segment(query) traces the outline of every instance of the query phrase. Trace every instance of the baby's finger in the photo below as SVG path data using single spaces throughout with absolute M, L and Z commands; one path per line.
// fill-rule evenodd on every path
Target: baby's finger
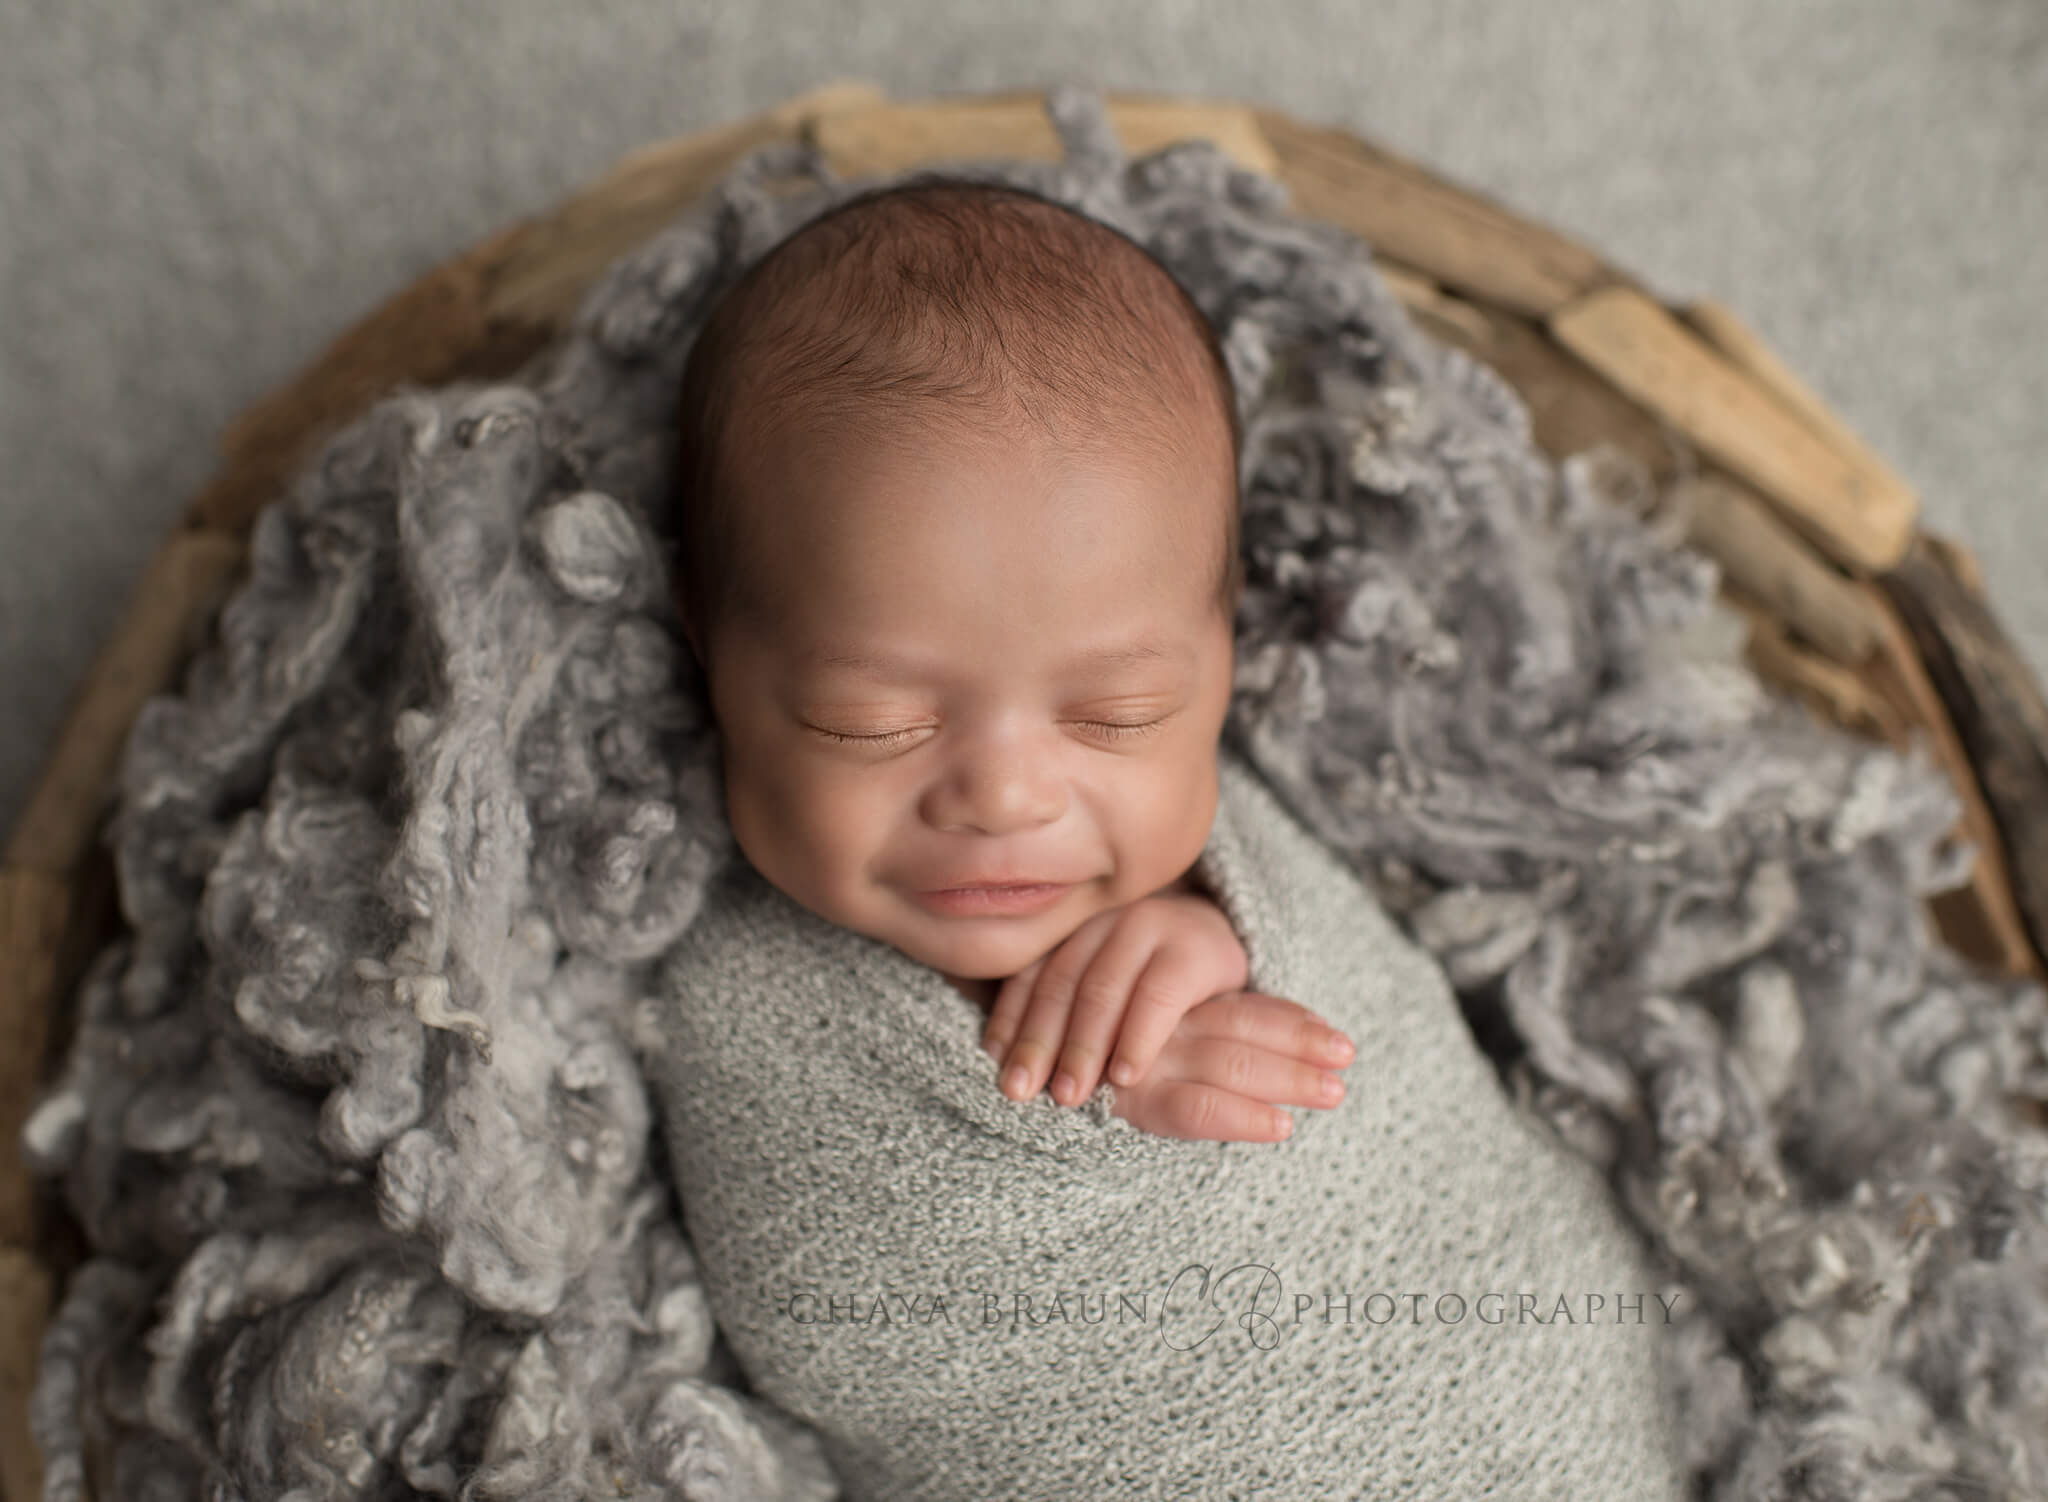
M 1088 1098 L 1099 1085 L 1111 1049 L 1129 1023 L 1130 1007 L 1139 1002 L 1159 950 L 1157 931 L 1141 922 L 1124 922 L 1111 931 L 1077 982 L 1051 1091 L 1060 1104 L 1075 1104 Z M 1174 1022 L 1185 1008 L 1172 1007 Z
M 1028 1100 L 1044 1088 L 1067 1032 L 1076 981 L 1110 934 L 1107 926 L 1090 929 L 1086 924 L 1042 960 L 1001 1067 L 1000 1088 L 1013 1099 Z
M 1047 957 L 1041 957 L 1006 979 L 1000 987 L 984 1028 L 982 1043 L 983 1049 L 999 1062 L 1003 1059 L 1017 1030 L 1036 979 Z
M 1158 1134 L 1193 1140 L 1276 1142 L 1286 1139 L 1294 1127 L 1289 1113 L 1226 1088 L 1195 1080 L 1179 1080 L 1160 1087 L 1144 1122 L 1132 1122 Z
M 1124 1087 L 1144 1077 L 1165 1044 L 1195 1004 L 1199 1003 L 1214 983 L 1213 973 L 1197 953 L 1175 945 L 1153 949 L 1149 962 L 1130 987 L 1109 1070 L 1112 1082 Z
M 1328 1068 L 1346 1068 L 1357 1053 L 1352 1039 L 1297 1002 L 1259 992 L 1242 990 L 1228 992 L 1206 999 L 1187 1014 L 1185 1025 L 1190 1036 L 1229 1039 Z
M 1176 1048 L 1173 1070 L 1180 1080 L 1216 1086 L 1269 1105 L 1292 1105 L 1325 1109 L 1335 1107 L 1346 1095 L 1344 1083 L 1335 1073 L 1288 1054 L 1227 1038 L 1205 1037 L 1185 1041 Z

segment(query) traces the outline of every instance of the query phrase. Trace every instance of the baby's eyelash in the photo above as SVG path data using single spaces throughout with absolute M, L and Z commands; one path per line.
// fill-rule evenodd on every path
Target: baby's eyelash
M 868 735 L 853 735 L 839 733 L 817 727 L 812 727 L 817 733 L 834 742 L 885 746 L 895 744 L 917 732 L 913 729 Z M 1166 717 L 1139 724 L 1126 724 L 1114 722 L 1083 721 L 1078 722 L 1109 733 L 1108 738 L 1114 740 L 1154 733 L 1164 724 Z
M 1150 734 L 1157 731 L 1164 723 L 1164 716 L 1160 719 L 1137 724 L 1087 721 L 1080 722 L 1110 733 L 1110 739 L 1119 739 Z
M 891 732 L 874 735 L 851 735 L 838 733 L 813 726 L 817 733 L 831 741 L 843 743 L 890 744 L 915 732 L 910 730 Z

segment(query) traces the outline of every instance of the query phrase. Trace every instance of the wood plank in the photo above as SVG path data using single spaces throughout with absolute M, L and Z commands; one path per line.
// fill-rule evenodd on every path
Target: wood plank
M 53 1280 L 29 1252 L 17 1246 L 0 1245 L 0 1496 L 11 1502 L 32 1502 L 42 1496 L 43 1466 L 28 1424 L 28 1403 L 38 1365 L 40 1349 L 54 1295 Z
M 1879 608 L 1880 648 L 1854 673 L 1789 640 L 1781 624 L 1760 604 L 1731 589 L 1722 597 L 1750 619 L 1749 659 L 1762 678 L 1803 700 L 1818 714 L 1854 732 L 1874 736 L 1903 754 L 1918 733 L 1958 794 L 1963 808 L 1957 831 L 1979 850 L 1970 881 L 1963 887 L 1935 895 L 1928 904 L 1943 938 L 1958 952 L 2000 973 L 2041 975 L 2012 897 L 2003 857 L 2003 847 L 1983 803 L 1974 772 L 1897 616 Z
M 1454 296 L 1425 275 L 1385 257 L 1375 257 L 1374 269 L 1405 308 L 1434 334 L 1448 326 L 1460 346 L 1475 348 L 1495 342 L 1495 332 L 1484 310 L 1474 304 Z
M 1952 577 L 1966 589 L 1981 598 L 1986 598 L 1986 587 L 1982 563 L 1973 550 L 1958 539 L 1923 528 L 1918 538 L 1932 550 Z
M 1751 626 L 1745 650 L 1750 664 L 1767 684 L 1808 704 L 1818 715 L 1850 731 L 1897 746 L 1905 745 L 1913 721 L 1889 698 L 1877 692 L 1855 671 L 1794 641 L 1769 607 L 1734 588 L 1724 588 L 1722 600 L 1742 613 Z
M 1658 303 L 1638 292 L 1618 287 L 1595 291 L 1551 316 L 1549 326 L 1558 340 L 1633 399 L 1663 415 L 1717 461 L 1761 491 L 1833 558 L 1850 569 L 1877 571 L 1893 566 L 1904 554 L 1916 523 L 1918 504 L 1913 494 L 1837 451 L 1744 372 L 1691 333 Z
M 2048 706 L 2040 686 L 1985 600 L 1952 572 L 1938 550 L 1919 540 L 1898 567 L 1879 581 L 1898 611 L 1966 749 L 2001 838 L 2014 900 L 2038 958 L 2048 958 Z
M 1685 441 L 1548 338 L 1529 320 L 1453 297 L 1418 269 L 1383 260 L 1375 267 L 1405 308 L 1433 336 L 1471 352 L 1509 380 L 1530 407 L 1538 447 L 1557 459 L 1599 443 L 1609 443 L 1644 464 L 1658 487 L 1668 486 L 1690 516 L 1687 541 L 1716 560 L 1726 580 L 1765 605 L 1773 616 L 1844 665 L 1859 663 L 1875 645 L 1878 633 L 1863 597 L 1747 484 L 1711 465 L 1680 479 L 1679 448 Z
M 1414 267 L 1450 289 L 1517 313 L 1543 318 L 1599 287 L 1633 280 L 1580 244 L 1474 190 L 1454 183 L 1377 143 L 1344 130 L 1305 123 L 1276 109 L 1259 109 L 1254 118 L 1274 151 L 1295 212 L 1340 226 L 1366 241 L 1376 252 Z
M 1879 646 L 1860 670 L 1865 681 L 1875 691 L 1908 708 L 1906 720 L 1926 733 L 1935 763 L 1943 769 L 1963 805 L 1959 831 L 1977 851 L 1971 878 L 1966 887 L 1937 896 L 1931 903 L 1946 940 L 1960 952 L 2001 973 L 2042 977 L 2042 969 L 2015 899 L 2002 838 L 1972 762 L 1902 616 L 1883 589 L 1867 580 L 1856 585 L 1870 600 L 1881 630 Z
M 1877 628 L 1862 597 L 1756 491 L 1731 474 L 1710 465 L 1681 480 L 1678 448 L 1685 440 L 1549 339 L 1529 320 L 1456 298 L 1417 268 L 1381 259 L 1375 268 L 1408 311 L 1429 334 L 1471 352 L 1509 380 L 1529 406 L 1539 448 L 1559 459 L 1603 441 L 1645 464 L 1657 486 L 1671 486 L 1692 517 L 1686 540 L 1716 560 L 1730 584 L 1747 592 L 1806 641 L 1847 666 L 1860 662 L 1876 644 Z
M 1851 667 L 1862 662 L 1877 645 L 1880 630 L 1864 597 L 1823 559 L 1755 492 L 1731 477 L 1706 471 L 1674 486 L 1674 500 L 1690 513 L 1687 541 L 1716 560 L 1726 579 L 1763 604 L 1771 615 L 1838 662 Z
M 1557 461 L 1605 442 L 1640 462 L 1660 485 L 1670 481 L 1678 471 L 1682 438 L 1551 339 L 1540 323 L 1516 313 L 1451 295 L 1420 269 L 1379 256 L 1374 267 L 1425 332 L 1485 363 L 1513 387 L 1529 410 L 1533 439 L 1545 454 Z
M 205 531 L 174 531 L 147 566 L 122 617 L 78 687 L 23 814 L 5 850 L 5 865 L 57 875 L 72 872 L 92 840 L 111 796 L 120 751 L 145 699 L 168 688 L 246 558 L 246 540 Z
M 1881 475 L 1896 490 L 1918 494 L 1788 366 L 1744 320 L 1731 309 L 1712 299 L 1701 299 L 1683 307 L 1680 317 L 1714 347 L 1759 381 L 1821 437 L 1871 473 Z
M 16 1146 L 38 1088 L 45 1054 L 59 958 L 72 908 L 71 892 L 65 878 L 46 872 L 0 868 L 0 1141 L 8 1149 L 0 1155 L 0 1244 L 27 1246 L 35 1244 L 34 1182 Z
M 958 96 L 845 109 L 816 119 L 813 137 L 835 170 L 848 177 L 887 174 L 938 163 L 994 158 L 1058 161 L 1065 155 L 1039 94 L 1006 97 Z M 1270 176 L 1278 176 L 1279 164 L 1252 111 L 1240 105 L 1192 99 L 1115 94 L 1105 97 L 1111 123 L 1126 155 L 1137 157 L 1190 137 L 1210 140 L 1239 165 Z

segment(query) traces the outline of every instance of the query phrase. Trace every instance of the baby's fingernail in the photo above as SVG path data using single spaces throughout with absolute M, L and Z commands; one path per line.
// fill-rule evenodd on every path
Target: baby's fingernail
M 1056 1075 L 1052 1085 L 1053 1094 L 1064 1103 L 1077 1089 L 1077 1082 L 1071 1074 L 1063 1070 Z
M 1355 1048 L 1350 1039 L 1342 1033 L 1337 1033 L 1327 1044 L 1327 1050 L 1332 1057 L 1347 1061 L 1355 1055 Z
M 1134 1082 L 1137 1070 L 1129 1060 L 1119 1058 L 1111 1068 L 1111 1080 L 1118 1085 L 1127 1086 Z
M 1284 1138 L 1292 1132 L 1293 1121 L 1290 1115 L 1283 1111 L 1276 1111 L 1272 1113 L 1273 1130 L 1277 1136 Z
M 1320 1094 L 1325 1100 L 1334 1101 L 1342 1096 L 1345 1088 L 1342 1081 L 1331 1075 L 1325 1075 L 1320 1086 Z
M 1003 1086 L 1006 1091 L 1014 1096 L 1023 1092 L 1028 1085 L 1028 1074 L 1022 1066 L 1014 1066 L 1004 1075 Z

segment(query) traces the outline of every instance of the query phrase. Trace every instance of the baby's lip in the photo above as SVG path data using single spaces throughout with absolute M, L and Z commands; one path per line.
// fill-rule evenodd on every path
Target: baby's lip
M 1004 878 L 1000 879 L 972 879 L 950 882 L 920 890 L 930 893 L 958 890 L 1005 889 L 1044 886 L 1065 886 L 1073 883 L 1054 879 L 1030 878 Z
M 997 884 L 983 882 L 962 887 L 936 889 L 918 893 L 915 900 L 927 909 L 947 916 L 967 918 L 1017 918 L 1041 912 L 1064 900 L 1072 885 L 1063 883 Z

